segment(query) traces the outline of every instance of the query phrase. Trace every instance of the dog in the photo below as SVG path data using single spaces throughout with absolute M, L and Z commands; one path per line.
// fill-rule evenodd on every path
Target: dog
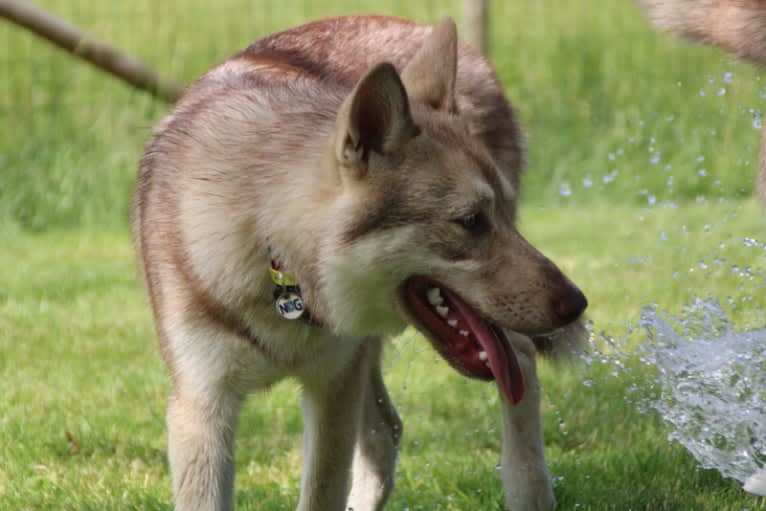
M 766 3 L 761 0 L 640 0 L 648 12 L 651 20 L 656 27 L 702 43 L 719 47 L 729 51 L 737 57 L 751 61 L 762 66 L 766 66 Z M 759 165 L 758 190 L 762 205 L 766 208 L 766 124 L 762 129 Z
M 299 511 L 382 510 L 390 492 L 403 425 L 388 395 L 381 373 L 381 341 L 414 324 L 448 363 L 465 376 L 497 382 L 503 405 L 502 481 L 508 509 L 528 511 L 553 509 L 555 501 L 543 453 L 534 343 L 555 352 L 577 345 L 586 299 L 582 292 L 514 227 L 522 161 L 522 133 L 491 65 L 474 51 L 458 43 L 455 23 L 447 17 L 432 27 L 382 15 L 323 19 L 264 38 L 202 75 L 155 129 L 140 164 L 132 207 L 132 230 L 139 266 L 150 301 L 162 353 L 171 374 L 172 390 L 167 409 L 168 453 L 176 510 L 225 510 L 233 509 L 234 435 L 238 411 L 247 394 L 289 377 L 301 382 L 304 419 Z

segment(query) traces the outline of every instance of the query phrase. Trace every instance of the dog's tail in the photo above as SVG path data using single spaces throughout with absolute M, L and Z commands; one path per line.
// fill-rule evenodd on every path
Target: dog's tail
M 738 57 L 766 66 L 766 2 L 762 0 L 640 0 L 647 10 L 651 20 L 658 29 L 672 32 L 678 35 L 709 45 L 717 46 L 726 49 Z
M 746 59 L 766 67 L 766 0 L 639 0 L 645 7 L 655 27 L 709 45 L 717 46 L 727 50 L 739 58 Z M 766 208 L 766 124 L 762 130 L 760 165 L 758 185 L 761 202 Z

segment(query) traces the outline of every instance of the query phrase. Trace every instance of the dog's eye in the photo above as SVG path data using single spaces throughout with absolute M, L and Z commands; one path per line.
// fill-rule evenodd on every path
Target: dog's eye
M 460 218 L 457 222 L 467 231 L 473 233 L 477 233 L 482 231 L 486 228 L 487 224 L 486 219 L 482 213 L 478 212 L 474 212 L 464 216 Z

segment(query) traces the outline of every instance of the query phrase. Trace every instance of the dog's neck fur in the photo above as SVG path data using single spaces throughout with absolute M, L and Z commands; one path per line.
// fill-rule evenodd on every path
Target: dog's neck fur
M 304 169 L 300 179 L 290 179 L 290 175 L 274 170 L 277 179 L 269 189 L 279 191 L 265 198 L 271 204 L 266 210 L 276 213 L 269 224 L 259 229 L 282 250 L 285 263 L 298 280 L 306 305 L 319 322 L 337 327 L 336 312 L 343 316 L 343 311 L 333 311 L 324 296 L 323 270 L 318 267 L 319 255 L 325 253 L 321 243 L 340 244 L 338 222 L 343 222 L 343 203 L 356 195 L 353 191 L 368 171 L 369 158 L 390 156 L 403 153 L 403 147 L 421 132 L 423 127 L 468 132 L 456 115 L 455 85 L 457 50 L 453 23 L 443 23 L 436 29 L 434 37 L 429 38 L 402 71 L 401 79 L 391 64 L 382 64 L 372 69 L 351 89 L 336 110 L 334 123 L 324 122 L 314 137 L 325 142 L 323 149 L 313 153 L 323 155 L 320 161 L 304 161 L 297 166 Z M 321 80 L 303 77 L 302 83 L 317 93 L 323 85 Z M 412 118 L 413 112 L 422 122 L 418 123 Z M 270 302 L 272 289 L 266 289 Z M 404 90 L 409 82 L 411 91 Z M 373 332 L 379 334 L 394 332 Z

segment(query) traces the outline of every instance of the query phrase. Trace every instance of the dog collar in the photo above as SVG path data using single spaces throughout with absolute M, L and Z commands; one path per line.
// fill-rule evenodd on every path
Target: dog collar
M 279 252 L 270 245 L 267 246 L 270 261 L 269 270 L 270 277 L 275 286 L 273 293 L 273 297 L 275 304 L 275 311 L 283 318 L 289 320 L 303 319 L 313 323 L 313 321 L 304 304 L 301 295 L 300 288 L 294 275 L 285 269 L 279 257 Z

